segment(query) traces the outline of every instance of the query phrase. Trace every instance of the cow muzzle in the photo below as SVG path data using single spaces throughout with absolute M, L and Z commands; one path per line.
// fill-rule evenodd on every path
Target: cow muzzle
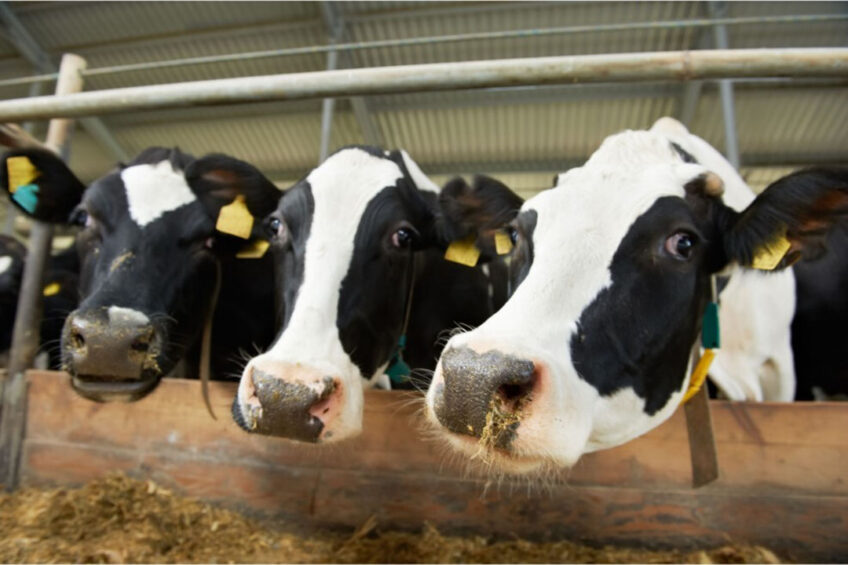
M 348 425 L 340 428 L 339 423 L 346 419 L 347 403 L 347 390 L 340 379 L 303 365 L 278 362 L 260 357 L 254 359 L 245 369 L 233 407 L 233 415 L 236 423 L 246 431 L 311 443 L 325 443 L 342 439 L 358 432 L 360 428 L 353 430 Z
M 537 363 L 494 350 L 480 354 L 467 347 L 448 349 L 443 354 L 427 400 L 428 409 L 440 425 L 455 434 L 476 438 L 479 447 L 485 450 L 497 449 L 508 451 L 516 437 L 520 426 L 532 402 L 534 392 L 538 384 Z
M 153 390 L 160 380 L 161 373 L 157 359 L 162 348 L 162 336 L 144 314 L 130 309 L 98 308 L 88 311 L 75 311 L 68 316 L 62 333 L 62 351 L 66 369 L 72 374 L 72 387 L 84 397 L 101 402 L 138 400 Z

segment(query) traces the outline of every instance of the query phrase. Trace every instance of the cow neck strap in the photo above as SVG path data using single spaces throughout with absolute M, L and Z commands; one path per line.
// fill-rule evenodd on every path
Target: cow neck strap
M 694 368 L 690 379 L 689 386 L 681 402 L 686 403 L 699 392 L 705 381 L 710 367 L 720 346 L 720 331 L 716 275 L 712 275 L 710 279 L 711 293 L 711 300 L 707 304 L 703 316 L 701 334 L 701 346 L 704 350 Z
M 407 289 L 401 333 L 399 339 L 389 363 L 389 365 L 385 372 L 389 377 L 390 381 L 396 384 L 400 384 L 408 381 L 411 374 L 411 368 L 406 363 L 403 358 L 403 352 L 406 346 L 408 325 L 411 315 L 411 309 L 414 292 L 415 270 L 415 256 L 414 251 L 410 248 L 407 272 Z
M 201 382 L 201 389 L 204 403 L 210 415 L 213 419 L 217 419 L 210 403 L 208 385 L 210 378 L 211 340 L 213 320 L 218 301 L 221 283 L 221 266 L 219 262 L 215 261 L 216 270 L 214 287 L 209 308 L 205 322 L 202 336 L 200 358 L 199 374 Z

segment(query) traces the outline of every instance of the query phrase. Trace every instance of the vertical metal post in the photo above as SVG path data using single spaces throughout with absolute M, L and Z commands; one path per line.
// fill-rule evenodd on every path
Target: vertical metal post
M 0 482 L 8 489 L 17 488 L 19 467 L 26 414 L 26 383 L 24 371 L 31 367 L 38 350 L 42 312 L 42 294 L 45 266 L 49 257 L 53 230 L 51 225 L 33 220 L 14 328 L 8 374 L 3 384 L 2 407 L 0 414 Z M 56 96 L 82 91 L 82 76 L 80 72 L 86 67 L 86 61 L 77 55 L 65 54 L 62 59 L 56 89 Z M 64 158 L 68 156 L 68 144 L 74 121 L 70 119 L 52 119 L 49 124 L 46 145 Z
M 328 157 L 332 131 L 332 122 L 335 103 L 335 98 L 324 98 L 322 106 L 321 141 L 320 142 L 319 163 L 324 161 Z M 342 39 L 343 27 L 343 23 L 337 13 L 335 5 L 331 2 L 326 0 L 321 3 L 322 14 L 329 31 L 329 39 L 331 44 L 335 45 Z M 334 49 L 328 52 L 327 63 L 327 70 L 336 70 L 338 67 L 338 51 Z
M 728 160 L 737 170 L 740 166 L 740 159 L 736 129 L 735 109 L 732 82 L 727 79 L 718 81 L 725 131 L 725 153 Z M 713 27 L 715 47 L 717 49 L 729 49 L 729 43 L 726 24 L 718 24 Z M 712 18 L 722 18 L 726 12 L 726 4 L 722 2 L 711 1 L 709 5 Z
M 335 103 L 335 98 L 324 98 L 322 106 L 321 139 L 319 158 L 319 163 L 324 161 L 328 157 L 330 142 L 332 131 L 332 122 Z M 338 51 L 333 51 L 328 54 L 327 70 L 335 70 L 337 66 L 338 56 Z

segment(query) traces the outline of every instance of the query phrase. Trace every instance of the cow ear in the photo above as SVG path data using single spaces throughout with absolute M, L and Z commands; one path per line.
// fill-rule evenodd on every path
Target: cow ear
M 259 234 L 261 229 L 259 219 L 271 213 L 276 207 L 283 193 L 253 165 L 223 154 L 210 154 L 191 163 L 185 170 L 187 182 L 203 204 L 211 217 L 216 220 L 216 230 L 248 240 Z
M 0 185 L 9 195 L 11 201 L 27 215 L 38 220 L 54 223 L 65 223 L 79 203 L 86 187 L 71 171 L 61 158 L 46 149 L 17 149 L 4 153 L 0 165 Z
M 461 176 L 450 180 L 441 190 L 439 196 L 439 219 L 441 236 L 449 242 L 475 235 L 479 236 L 504 227 L 517 215 L 523 203 L 523 199 L 498 180 L 482 175 L 474 176 L 471 186 Z
M 848 218 L 848 168 L 815 168 L 799 171 L 777 180 L 769 186 L 742 212 L 732 220 L 732 225 L 724 236 L 724 249 L 729 261 L 735 261 L 744 266 L 767 270 L 786 268 L 800 259 L 813 259 L 824 253 L 826 236 L 834 224 Z

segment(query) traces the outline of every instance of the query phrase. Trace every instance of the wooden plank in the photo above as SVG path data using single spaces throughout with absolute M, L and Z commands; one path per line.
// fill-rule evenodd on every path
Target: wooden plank
M 375 513 L 384 525 L 415 529 L 427 520 L 447 532 L 460 531 L 605 542 L 650 544 L 684 547 L 695 539 L 700 543 L 759 542 L 800 559 L 848 559 L 848 485 L 845 480 L 848 462 L 848 404 L 735 404 L 714 401 L 711 405 L 722 477 L 704 489 L 692 490 L 687 434 L 682 411 L 651 433 L 621 447 L 588 455 L 572 470 L 546 486 L 529 489 L 523 480 L 486 483 L 485 477 L 468 473 L 438 442 L 421 439 L 420 399 L 392 392 L 367 392 L 364 434 L 344 445 L 325 447 L 306 446 L 243 432 L 228 418 L 210 419 L 203 405 L 198 381 L 166 381 L 148 398 L 133 404 L 96 404 L 80 398 L 69 388 L 65 374 L 30 372 L 29 415 L 21 476 L 26 484 L 77 484 L 117 469 L 169 485 L 186 493 L 252 512 L 325 525 L 356 526 Z M 210 385 L 211 402 L 219 415 L 227 414 L 237 386 L 218 382 Z

